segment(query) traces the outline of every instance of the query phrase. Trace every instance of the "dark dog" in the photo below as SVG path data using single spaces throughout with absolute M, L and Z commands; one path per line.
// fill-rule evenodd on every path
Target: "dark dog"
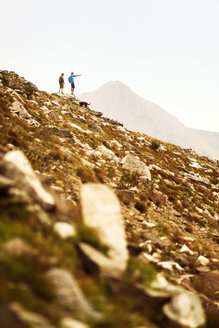
M 84 101 L 80 101 L 79 104 L 81 107 L 84 107 L 86 108 L 91 104 Z

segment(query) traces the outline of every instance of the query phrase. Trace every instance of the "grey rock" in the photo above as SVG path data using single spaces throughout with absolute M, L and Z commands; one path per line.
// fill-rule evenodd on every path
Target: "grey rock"
M 123 270 L 122 270 L 120 265 L 119 265 L 111 259 L 98 251 L 89 245 L 84 243 L 80 243 L 78 246 L 80 251 L 83 262 L 87 272 L 91 273 L 92 275 L 109 276 L 114 277 L 118 277 L 122 276 Z
M 122 159 L 121 164 L 123 168 L 131 171 L 136 172 L 142 177 L 144 177 L 150 181 L 151 181 L 151 174 L 149 169 L 146 164 L 142 162 L 139 158 L 139 157 L 133 155 L 129 153 Z
M 80 321 L 70 318 L 67 317 L 62 319 L 60 324 L 61 328 L 88 328 L 90 327 L 86 324 Z
M 43 205 L 48 208 L 55 207 L 55 202 L 53 198 L 50 193 L 45 190 L 39 180 L 36 176 L 28 160 L 21 151 L 11 151 L 5 154 L 3 158 L 4 175 L 9 178 L 13 179 L 16 184 L 17 188 L 23 189 L 28 192 L 28 196 L 32 195 L 31 196 L 38 201 Z
M 94 123 L 89 124 L 88 126 L 92 131 L 97 132 L 101 134 L 103 134 L 104 133 L 101 127 L 98 125 Z
M 81 193 L 82 216 L 85 224 L 86 225 L 96 230 L 98 234 L 101 241 L 110 247 L 109 254 L 110 258 L 121 266 L 122 269 L 125 270 L 128 258 L 127 246 L 126 241 L 122 215 L 119 201 L 114 193 L 110 188 L 105 185 L 97 184 L 87 184 L 82 186 Z
M 31 116 L 28 112 L 20 102 L 16 100 L 12 103 L 12 107 L 11 110 L 22 118 L 24 119 L 28 119 L 32 117 Z
M 93 318 L 98 320 L 102 318 L 101 314 L 95 311 L 86 299 L 81 290 L 79 286 L 74 278 L 71 273 L 63 269 L 53 268 L 46 273 L 46 277 L 51 284 L 53 285 L 58 299 L 60 303 L 70 308 L 70 309 L 78 311 L 82 313 L 90 316 Z
M 52 111 L 49 111 L 47 115 L 48 115 L 49 118 L 55 121 L 59 121 L 60 118 L 58 112 L 54 110 L 50 110 Z
M 196 328 L 203 326 L 205 323 L 205 314 L 198 296 L 192 293 L 188 292 L 183 292 L 173 296 L 170 303 L 163 306 L 163 310 L 165 314 L 177 327 L 181 327 Z
M 3 251 L 10 255 L 15 256 L 28 255 L 32 255 L 34 252 L 29 245 L 20 238 L 14 238 L 3 244 L 1 248 L 3 249 Z

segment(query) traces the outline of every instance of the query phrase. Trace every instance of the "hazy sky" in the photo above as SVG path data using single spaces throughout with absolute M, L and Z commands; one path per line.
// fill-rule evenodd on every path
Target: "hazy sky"
M 219 132 L 219 0 L 61 0 L 0 0 L 0 69 L 12 70 L 34 83 L 41 89 L 50 92 L 58 92 L 58 76 L 64 71 L 66 81 L 65 92 L 69 92 L 70 88 L 67 79 L 71 71 L 83 76 L 76 78 L 76 95 L 88 91 L 92 91 L 110 80 L 118 80 L 124 83 L 141 96 L 159 105 L 189 127 L 197 128 Z

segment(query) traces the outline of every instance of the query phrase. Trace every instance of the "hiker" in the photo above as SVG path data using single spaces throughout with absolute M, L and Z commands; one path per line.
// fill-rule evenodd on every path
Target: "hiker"
M 59 78 L 59 82 L 60 88 L 59 89 L 59 93 L 63 94 L 64 84 L 64 74 L 63 72 Z
M 74 77 L 82 76 L 80 75 L 74 75 L 74 73 L 73 71 L 69 77 L 69 79 L 68 79 L 71 84 L 71 95 L 75 94 L 74 93 L 75 86 L 74 81 Z

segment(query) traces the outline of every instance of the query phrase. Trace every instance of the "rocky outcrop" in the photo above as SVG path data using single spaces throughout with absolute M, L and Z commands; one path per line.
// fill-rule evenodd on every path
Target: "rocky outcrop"
M 78 311 L 91 317 L 98 320 L 102 318 L 101 314 L 96 312 L 89 303 L 84 296 L 79 286 L 71 274 L 71 273 L 65 270 L 57 268 L 54 268 L 47 272 L 46 276 L 49 282 L 54 286 L 57 297 L 60 303 L 70 308 L 74 311 Z
M 149 168 L 146 165 L 146 164 L 141 161 L 138 156 L 135 156 L 131 154 L 128 154 L 122 159 L 121 164 L 123 168 L 129 170 L 133 172 L 137 172 L 140 176 L 140 177 L 150 181 L 151 180 L 151 176 Z
M 16 185 L 16 188 L 19 188 L 23 190 L 27 193 L 28 197 L 30 196 L 44 206 L 48 208 L 54 208 L 55 202 L 51 194 L 45 190 L 32 169 L 30 164 L 22 152 L 18 151 L 11 151 L 4 155 L 3 160 L 1 163 L 1 166 L 4 176 L 9 178 L 13 180 Z
M 38 91 L 38 88 L 32 83 L 27 81 L 14 72 L 5 71 L 1 70 L 0 73 L 0 80 L 3 86 L 8 87 L 12 89 L 19 90 L 19 92 L 23 92 L 27 94 L 29 96 L 34 92 Z
M 125 234 L 124 227 L 122 220 L 121 211 L 119 202 L 117 198 L 113 192 L 109 187 L 103 185 L 93 184 L 87 184 L 82 187 L 81 193 L 81 197 L 82 215 L 84 223 L 88 226 L 95 229 L 103 243 L 104 243 L 110 247 L 109 253 L 109 257 L 113 260 L 118 267 L 125 270 L 128 258 L 128 254 L 126 244 Z

